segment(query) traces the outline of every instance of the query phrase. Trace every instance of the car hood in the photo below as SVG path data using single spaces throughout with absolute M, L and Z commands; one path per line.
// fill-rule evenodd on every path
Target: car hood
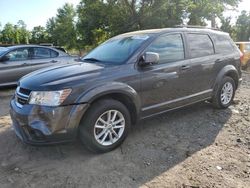
M 73 86 L 72 85 L 72 82 L 78 82 L 79 84 L 83 82 L 89 81 L 92 77 L 97 77 L 104 68 L 104 66 L 97 64 L 88 63 L 84 63 L 80 62 L 82 63 L 77 63 L 62 65 L 54 66 L 36 71 L 29 74 L 23 77 L 19 82 L 20 86 L 31 90 L 55 90 Z

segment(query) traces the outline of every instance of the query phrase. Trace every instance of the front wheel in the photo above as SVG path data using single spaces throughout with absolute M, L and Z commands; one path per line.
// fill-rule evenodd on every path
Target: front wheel
M 130 115 L 127 109 L 123 104 L 118 101 L 111 99 L 104 99 L 94 103 L 84 116 L 84 117 L 79 128 L 79 135 L 82 142 L 88 149 L 97 153 L 101 153 L 111 151 L 117 147 L 123 142 L 127 135 L 130 128 Z
M 234 98 L 236 87 L 234 80 L 230 77 L 226 76 L 221 81 L 217 89 L 214 94 L 212 101 L 213 101 L 213 105 L 217 108 L 226 108 L 230 106 L 231 105 Z

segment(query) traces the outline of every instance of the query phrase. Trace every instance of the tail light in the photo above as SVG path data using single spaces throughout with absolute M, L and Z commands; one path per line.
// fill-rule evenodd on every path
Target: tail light
M 240 60 L 242 64 L 244 58 L 244 54 L 240 51 Z

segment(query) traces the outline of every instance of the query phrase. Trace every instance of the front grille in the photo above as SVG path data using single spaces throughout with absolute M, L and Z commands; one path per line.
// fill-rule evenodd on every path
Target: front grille
M 24 105 L 28 103 L 29 96 L 31 92 L 30 90 L 23 88 L 18 87 L 16 90 L 16 94 L 15 95 L 16 99 L 16 103 L 18 107 L 22 107 Z
M 19 93 L 29 96 L 31 92 L 32 91 L 24 88 L 19 88 Z

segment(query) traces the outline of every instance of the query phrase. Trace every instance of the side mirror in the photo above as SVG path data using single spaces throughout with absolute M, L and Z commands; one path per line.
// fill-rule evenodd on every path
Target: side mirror
M 157 64 L 159 61 L 159 55 L 158 53 L 150 52 L 146 52 L 142 57 L 140 63 L 138 63 L 142 66 L 150 65 L 153 64 Z
M 0 62 L 4 62 L 9 60 L 11 58 L 7 55 L 4 56 L 0 58 Z

